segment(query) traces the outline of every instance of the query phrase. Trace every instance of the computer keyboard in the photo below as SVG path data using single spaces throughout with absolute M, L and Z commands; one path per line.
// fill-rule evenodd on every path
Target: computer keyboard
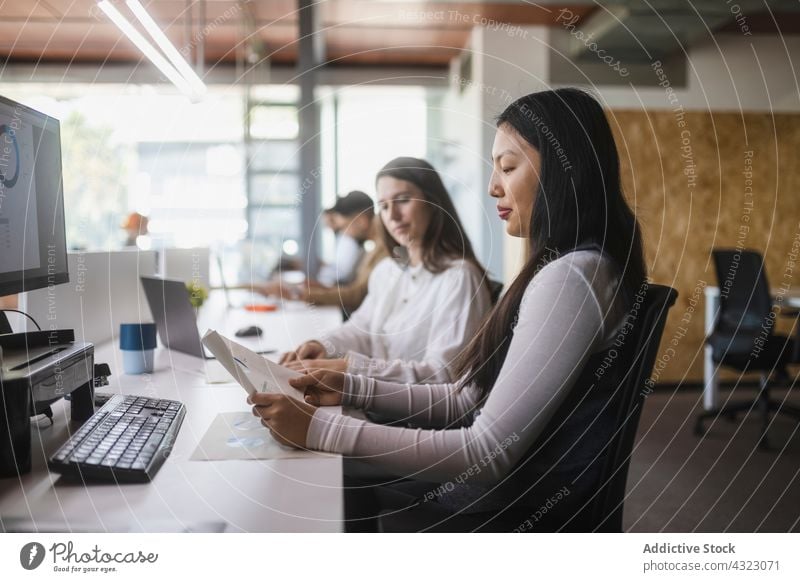
M 48 466 L 53 471 L 65 474 L 71 474 L 87 479 L 114 480 L 120 482 L 146 482 L 153 478 L 169 454 L 186 413 L 185 405 L 176 401 L 132 396 L 114 395 L 49 459 Z

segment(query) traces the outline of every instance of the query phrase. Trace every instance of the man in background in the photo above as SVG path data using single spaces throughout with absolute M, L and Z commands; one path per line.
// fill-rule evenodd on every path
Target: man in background
M 366 193 L 359 191 L 351 191 L 347 195 L 337 198 L 335 205 L 325 211 L 326 221 L 337 234 L 335 258 L 332 264 L 321 266 L 316 279 L 322 286 L 329 287 L 350 283 L 355 277 L 357 267 L 365 252 L 364 244 L 370 237 L 371 222 L 374 216 L 374 202 Z
M 320 273 L 320 278 L 330 277 L 334 280 L 333 284 L 326 286 L 316 281 L 307 281 L 301 284 L 291 285 L 281 282 L 271 282 L 254 289 L 265 295 L 276 295 L 288 298 L 301 300 L 318 305 L 339 305 L 346 316 L 359 307 L 367 293 L 369 277 L 375 265 L 388 255 L 377 233 L 377 227 L 372 198 L 362 192 L 354 191 L 338 199 L 335 205 L 325 211 L 326 221 L 333 230 L 338 233 L 336 259 L 333 264 L 324 266 Z

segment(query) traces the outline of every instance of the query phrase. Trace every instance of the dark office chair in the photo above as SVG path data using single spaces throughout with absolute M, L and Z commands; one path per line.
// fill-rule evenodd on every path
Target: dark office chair
M 712 357 L 715 364 L 731 367 L 741 372 L 761 372 L 758 395 L 754 400 L 723 405 L 722 409 L 704 412 L 698 416 L 694 431 L 699 437 L 705 433 L 704 421 L 709 418 L 726 417 L 733 421 L 739 412 L 759 411 L 762 423 L 759 448 L 769 449 L 767 434 L 771 412 L 782 413 L 800 422 L 800 409 L 772 400 L 769 395 L 770 377 L 787 378 L 786 363 L 799 361 L 794 352 L 798 344 L 787 337 L 773 333 L 774 322 L 773 302 L 764 267 L 762 256 L 757 252 L 749 250 L 731 250 L 717 249 L 712 252 L 720 288 L 720 305 L 718 318 L 714 329 L 706 341 L 712 348 Z M 780 310 L 779 315 L 797 317 L 797 311 Z
M 614 425 L 613 437 L 607 445 L 605 458 L 597 480 L 597 492 L 577 510 L 567 515 L 560 515 L 555 511 L 536 524 L 534 531 L 587 531 L 621 532 L 626 483 L 631 455 L 645 396 L 652 391 L 648 384 L 659 346 L 668 312 L 675 303 L 678 293 L 669 286 L 649 285 L 632 328 L 619 355 L 608 374 L 617 373 L 621 380 L 613 395 Z M 529 516 L 529 508 L 515 513 L 508 512 L 499 520 L 492 514 L 476 514 L 448 517 L 442 521 L 444 531 L 472 531 L 485 529 L 481 524 L 490 524 L 485 531 L 515 531 Z M 415 524 L 407 521 L 402 512 L 383 515 L 379 519 L 382 531 L 416 531 Z
M 487 279 L 489 288 L 491 303 L 492 305 L 496 305 L 499 299 L 502 292 L 504 286 L 502 282 Z
M 652 390 L 650 378 L 669 310 L 675 303 L 679 292 L 670 287 L 650 284 L 627 344 L 616 365 L 625 371 L 617 396 L 618 402 L 615 437 L 610 443 L 596 494 L 584 511 L 569 519 L 558 529 L 578 531 L 621 532 L 627 478 L 632 451 L 645 398 Z
M 668 313 L 678 297 L 678 292 L 671 287 L 652 284 L 648 288 L 632 331 L 616 365 L 625 370 L 617 397 L 617 413 L 615 437 L 609 444 L 596 495 L 584 511 L 568 519 L 558 530 L 581 531 L 621 532 L 627 478 L 632 451 L 645 398 L 652 390 L 650 378 L 661 340 Z

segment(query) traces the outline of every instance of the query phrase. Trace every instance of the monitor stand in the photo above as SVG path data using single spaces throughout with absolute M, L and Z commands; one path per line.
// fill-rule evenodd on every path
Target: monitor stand
M 50 346 L 74 342 L 75 338 L 73 329 L 64 329 L 42 330 L 26 332 L 13 333 L 13 330 L 4 312 L 0 311 L 0 348 L 8 350 Z

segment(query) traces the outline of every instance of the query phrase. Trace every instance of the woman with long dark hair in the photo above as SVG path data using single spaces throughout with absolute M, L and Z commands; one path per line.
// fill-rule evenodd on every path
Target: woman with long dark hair
M 367 295 L 362 304 L 342 327 L 317 340 L 308 341 L 283 357 L 282 363 L 297 370 L 330 369 L 401 382 L 448 382 L 454 379 L 454 366 L 464 347 L 477 331 L 490 306 L 489 289 L 485 271 L 476 258 L 451 199 L 437 171 L 425 160 L 400 156 L 386 164 L 375 177 L 380 219 L 379 235 L 391 256 L 377 264 L 370 276 Z
M 646 277 L 639 227 L 621 191 L 617 149 L 604 112 L 595 98 L 575 88 L 529 94 L 510 105 L 499 117 L 492 154 L 493 172 L 488 188 L 509 235 L 528 238 L 531 256 L 459 360 L 457 383 L 421 386 L 394 384 L 363 377 L 320 371 L 292 382 L 295 387 L 306 392 L 306 403 L 295 403 L 282 396 L 258 395 L 252 398 L 255 412 L 278 440 L 296 446 L 335 452 L 362 459 L 394 475 L 410 476 L 418 481 L 383 488 L 382 495 L 408 493 L 407 513 L 442 523 L 454 514 L 475 516 L 474 527 L 493 528 L 503 515 L 526 516 L 545 506 L 565 516 L 578 511 L 596 490 L 605 447 L 612 436 L 616 411 L 610 402 L 617 384 L 613 374 L 599 373 L 627 319 Z M 414 424 L 424 430 L 374 424 L 334 413 L 323 406 L 338 404 L 360 408 Z

